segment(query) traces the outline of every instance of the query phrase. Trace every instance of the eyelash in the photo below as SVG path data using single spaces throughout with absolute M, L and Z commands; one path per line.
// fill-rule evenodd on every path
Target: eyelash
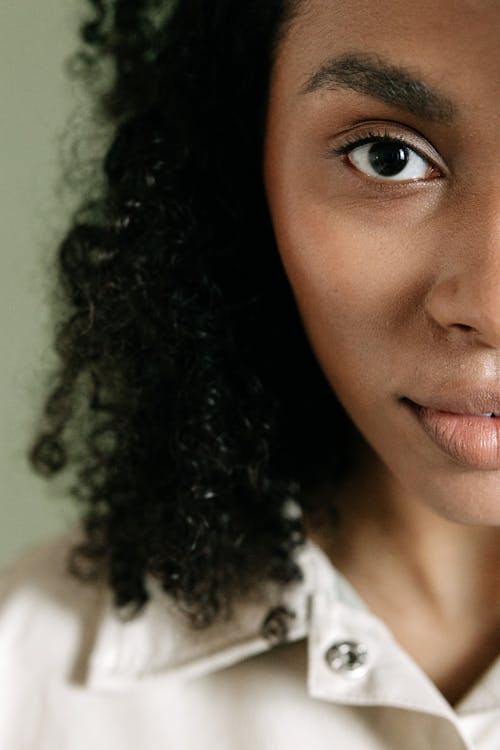
M 430 157 L 407 140 L 390 133 L 388 130 L 380 131 L 368 131 L 347 136 L 342 144 L 330 150 L 330 155 L 341 158 L 348 155 L 357 148 L 367 144 L 378 142 L 389 142 L 411 150 L 442 175 L 442 169 Z M 398 185 L 396 181 L 392 186 Z M 390 183 L 384 182 L 385 186 Z M 405 181 L 401 181 L 400 186 Z

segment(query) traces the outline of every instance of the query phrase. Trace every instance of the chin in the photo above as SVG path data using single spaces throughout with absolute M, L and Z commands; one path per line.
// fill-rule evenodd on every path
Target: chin
M 461 481 L 455 482 L 448 482 L 447 492 L 439 492 L 439 488 L 435 488 L 434 492 L 428 490 L 425 496 L 428 505 L 437 513 L 445 519 L 454 523 L 465 525 L 500 527 L 500 478 L 497 472 L 491 472 L 492 476 L 488 477 L 480 476 L 475 482 L 471 477 L 467 478 L 463 477 Z

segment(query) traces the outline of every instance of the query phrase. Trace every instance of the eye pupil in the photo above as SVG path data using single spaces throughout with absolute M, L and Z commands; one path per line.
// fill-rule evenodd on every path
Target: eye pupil
M 408 165 L 410 158 L 410 150 L 398 144 L 386 142 L 376 142 L 371 147 L 368 155 L 371 166 L 380 176 L 393 176 L 399 174 Z

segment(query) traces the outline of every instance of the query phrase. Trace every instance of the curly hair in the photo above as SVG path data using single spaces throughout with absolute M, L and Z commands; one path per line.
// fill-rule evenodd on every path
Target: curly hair
M 306 538 L 300 514 L 313 487 L 341 476 L 349 464 L 351 423 L 336 400 L 313 355 L 278 254 L 263 187 L 262 158 L 269 79 L 279 42 L 303 3 L 290 0 L 91 0 L 93 19 L 82 24 L 82 52 L 89 77 L 102 60 L 112 61 L 113 82 L 101 96 L 100 107 L 115 133 L 102 165 L 104 186 L 98 199 L 83 204 L 58 250 L 60 281 L 65 303 L 55 342 L 60 362 L 30 454 L 34 469 L 50 477 L 67 468 L 73 472 L 71 492 L 80 506 L 85 541 L 72 549 L 68 567 L 80 580 L 92 581 L 105 572 L 117 608 L 139 613 L 149 598 L 145 577 L 152 574 L 196 626 L 205 626 L 230 613 L 234 598 L 267 581 L 284 585 L 301 577 L 295 554 Z

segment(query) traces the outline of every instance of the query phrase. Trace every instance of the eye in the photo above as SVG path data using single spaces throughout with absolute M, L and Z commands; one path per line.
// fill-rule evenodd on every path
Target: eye
M 357 170 L 373 178 L 386 181 L 407 181 L 425 179 L 434 176 L 437 171 L 433 164 L 404 142 L 394 139 L 379 139 L 352 146 L 344 150 L 348 160 Z

